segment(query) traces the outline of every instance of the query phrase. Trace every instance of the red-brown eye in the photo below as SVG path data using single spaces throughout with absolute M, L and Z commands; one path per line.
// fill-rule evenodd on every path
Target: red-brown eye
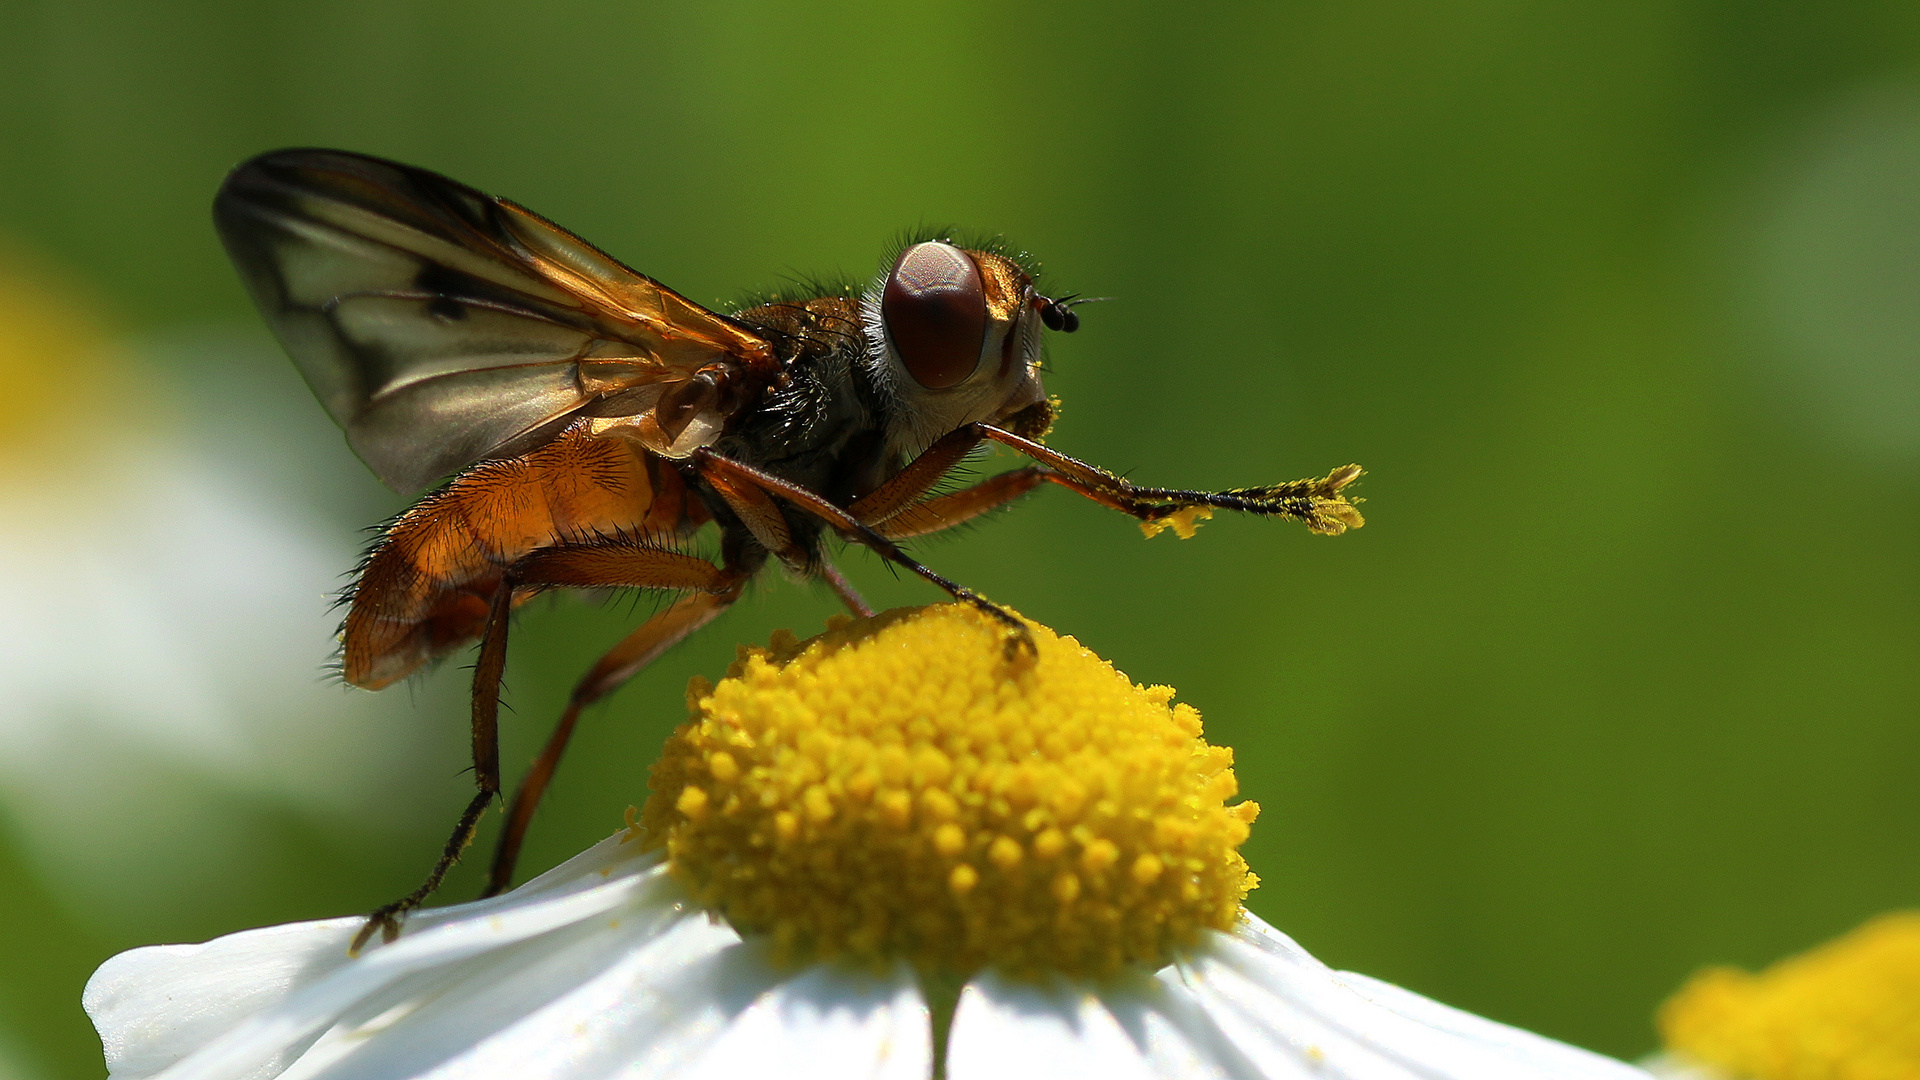
M 929 389 L 949 388 L 965 380 L 978 366 L 988 324 L 988 315 L 981 276 L 972 259 L 959 249 L 943 242 L 929 241 L 915 245 L 903 253 L 889 277 L 882 298 L 882 315 L 896 351 L 915 380 Z

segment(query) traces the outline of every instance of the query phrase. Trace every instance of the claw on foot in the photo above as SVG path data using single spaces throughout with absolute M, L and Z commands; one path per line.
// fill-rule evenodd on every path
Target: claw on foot
M 1340 535 L 1350 528 L 1364 527 L 1365 520 L 1356 507 L 1346 500 L 1342 499 L 1315 506 L 1315 515 L 1308 521 L 1309 532 L 1322 535 Z
M 349 946 L 348 957 L 356 958 L 377 929 L 380 933 L 383 943 L 390 943 L 397 939 L 410 906 L 397 903 L 387 905 L 371 913 L 366 922 L 356 934 Z
M 1308 522 L 1310 531 L 1325 535 L 1338 535 L 1350 528 L 1364 527 L 1365 520 L 1354 503 L 1341 494 L 1341 490 L 1360 477 L 1364 470 L 1357 464 L 1350 464 L 1334 470 L 1319 482 L 1315 494 L 1314 516 Z
M 1311 532 L 1320 535 L 1339 535 L 1351 528 L 1362 528 L 1366 521 L 1355 505 L 1359 500 L 1350 500 L 1340 492 L 1363 474 L 1363 468 L 1355 463 L 1334 470 L 1325 477 L 1316 480 L 1300 481 L 1269 490 L 1273 496 L 1283 498 L 1288 489 L 1305 498 L 1306 505 L 1294 511 Z
M 1350 464 L 1334 470 L 1320 482 L 1323 488 L 1324 493 L 1330 495 L 1338 492 L 1360 476 L 1365 471 L 1357 464 Z
M 1037 644 L 1029 630 L 1023 625 L 1016 629 L 1008 631 L 1003 640 L 1003 658 L 1012 670 L 1016 672 L 1027 670 L 1037 662 L 1038 656 Z
M 1004 634 L 1002 641 L 1003 657 L 1015 673 L 1030 668 L 1038 658 L 1038 648 L 1030 630 L 1021 619 L 1005 609 L 963 588 L 956 593 L 956 598 L 968 604 L 985 616 L 1001 624 Z

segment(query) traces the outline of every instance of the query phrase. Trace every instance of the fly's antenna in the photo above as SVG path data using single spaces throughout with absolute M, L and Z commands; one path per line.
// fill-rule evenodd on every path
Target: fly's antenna
M 1073 309 L 1080 304 L 1110 301 L 1114 297 L 1081 297 L 1076 294 L 1066 294 L 1058 298 L 1035 298 L 1035 304 L 1039 308 L 1043 324 L 1050 330 L 1071 333 L 1079 329 L 1080 319 Z

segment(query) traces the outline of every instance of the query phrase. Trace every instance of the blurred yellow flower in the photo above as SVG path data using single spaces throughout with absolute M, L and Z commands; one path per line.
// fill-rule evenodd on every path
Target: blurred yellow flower
M 108 329 L 104 313 L 83 290 L 62 280 L 54 269 L 9 244 L 0 241 L 0 487 L 56 487 L 72 483 L 75 469 L 96 468 L 114 456 L 110 444 L 152 430 L 156 400 L 152 381 L 126 357 Z
M 1714 1072 L 1747 1080 L 1920 1080 L 1920 910 L 1885 914 L 1841 937 L 1805 953 L 1779 961 L 1758 975 L 1725 966 L 1702 970 L 1661 1007 L 1658 1019 L 1663 1041 L 1680 1066 L 1703 1065 Z

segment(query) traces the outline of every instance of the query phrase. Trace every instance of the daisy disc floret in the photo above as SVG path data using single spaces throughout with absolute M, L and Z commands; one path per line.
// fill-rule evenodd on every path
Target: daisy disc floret
M 904 957 L 920 970 L 965 974 L 989 965 L 1010 973 L 1104 976 L 1133 963 L 1155 968 L 1196 943 L 1202 930 L 1232 930 L 1255 879 L 1237 851 L 1259 809 L 1251 801 L 1228 805 L 1237 791 L 1230 750 L 1203 741 L 1200 715 L 1165 687 L 1141 688 L 1073 639 L 1031 623 L 1038 659 L 1014 668 L 1001 659 L 1000 630 L 967 606 L 942 604 L 840 625 L 807 643 L 776 636 L 769 649 L 745 649 L 719 686 L 695 679 L 688 694 L 692 716 L 666 744 L 641 821 L 649 846 L 664 846 L 671 870 L 703 905 L 745 935 L 766 934 L 791 961 L 837 958 L 876 963 Z

